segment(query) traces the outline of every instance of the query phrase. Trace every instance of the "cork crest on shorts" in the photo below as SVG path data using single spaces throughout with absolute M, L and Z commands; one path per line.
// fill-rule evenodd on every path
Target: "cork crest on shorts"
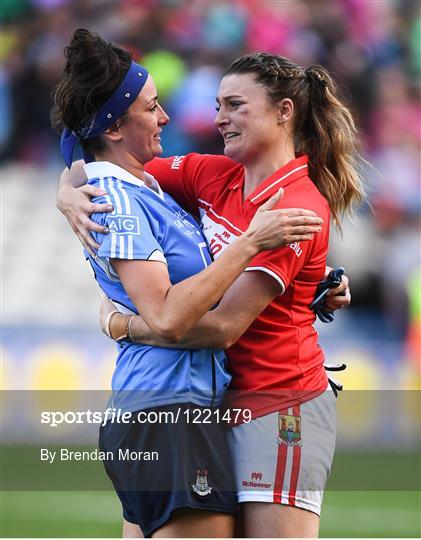
M 278 434 L 277 443 L 289 446 L 301 446 L 302 442 L 301 433 L 301 416 L 286 415 L 279 413 L 278 416 Z

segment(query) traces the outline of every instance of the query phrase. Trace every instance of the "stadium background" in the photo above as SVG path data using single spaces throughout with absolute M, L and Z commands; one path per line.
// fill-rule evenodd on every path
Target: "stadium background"
M 353 404 L 361 390 L 394 392 L 400 395 L 420 388 L 420 325 L 420 108 L 418 99 L 421 67 L 421 32 L 420 3 L 408 0 L 284 0 L 280 1 L 90 0 L 4 0 L 1 4 L 1 38 L 0 129 L 1 185 L 2 367 L 1 386 L 2 390 L 91 390 L 108 388 L 114 361 L 114 346 L 98 332 L 96 290 L 76 239 L 55 206 L 57 179 L 63 165 L 58 152 L 58 139 L 49 128 L 50 95 L 61 74 L 64 47 L 77 27 L 86 27 L 130 50 L 154 75 L 162 102 L 172 120 L 163 132 L 165 155 L 182 154 L 192 151 L 221 153 L 222 147 L 212 123 L 217 87 L 224 68 L 236 57 L 248 51 L 264 50 L 289 56 L 304 66 L 319 62 L 329 68 L 343 87 L 361 131 L 365 159 L 372 165 L 364 171 L 370 203 L 360 210 L 353 224 L 346 222 L 343 239 L 333 234 L 330 264 L 346 266 L 353 292 L 352 307 L 337 314 L 334 325 L 317 325 L 329 361 L 345 361 L 349 368 L 342 378 L 347 390 L 354 390 Z M 111 492 L 55 492 L 5 491 L 0 504 L 5 536 L 119 536 L 119 503 Z M 350 489 L 327 492 L 321 531 L 322 536 L 420 536 L 419 491 L 374 491 Z M 381 452 L 385 430 L 397 463 L 412 457 L 419 448 L 419 411 L 398 407 L 388 412 L 360 408 L 359 412 L 345 410 L 338 450 Z M 18 417 L 2 418 L 23 432 Z M 412 474 L 419 477 L 419 462 Z

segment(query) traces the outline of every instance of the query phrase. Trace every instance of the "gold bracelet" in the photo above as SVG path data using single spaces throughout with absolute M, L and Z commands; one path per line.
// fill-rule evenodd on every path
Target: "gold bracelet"
M 114 315 L 115 314 L 120 312 L 118 310 L 114 310 L 108 314 L 105 320 L 103 331 L 108 337 L 112 339 L 111 333 L 110 330 L 110 323 L 111 319 Z
M 128 320 L 127 325 L 127 335 L 128 339 L 132 342 L 134 342 L 131 331 L 131 326 L 134 319 L 135 315 L 131 315 Z

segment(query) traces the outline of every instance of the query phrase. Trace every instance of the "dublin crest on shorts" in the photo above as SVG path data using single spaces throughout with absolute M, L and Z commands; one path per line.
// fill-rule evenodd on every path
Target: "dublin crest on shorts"
M 289 446 L 301 446 L 301 416 L 284 415 L 280 413 L 278 415 L 278 426 L 279 434 L 277 440 L 278 444 L 281 444 Z
M 209 486 L 208 479 L 208 472 L 206 468 L 198 468 L 196 471 L 196 482 L 191 484 L 192 489 L 197 495 L 201 496 L 205 496 L 211 493 L 213 488 Z

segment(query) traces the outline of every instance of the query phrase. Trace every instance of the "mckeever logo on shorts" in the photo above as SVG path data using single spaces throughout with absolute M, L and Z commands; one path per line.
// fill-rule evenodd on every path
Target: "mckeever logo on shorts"
M 263 474 L 260 472 L 251 472 L 250 480 L 242 480 L 242 487 L 262 488 L 267 489 L 271 488 L 272 484 L 264 482 L 263 481 Z
M 279 434 L 277 440 L 278 444 L 283 444 L 289 446 L 301 446 L 301 416 L 284 415 L 280 413 L 278 415 L 278 426 Z

